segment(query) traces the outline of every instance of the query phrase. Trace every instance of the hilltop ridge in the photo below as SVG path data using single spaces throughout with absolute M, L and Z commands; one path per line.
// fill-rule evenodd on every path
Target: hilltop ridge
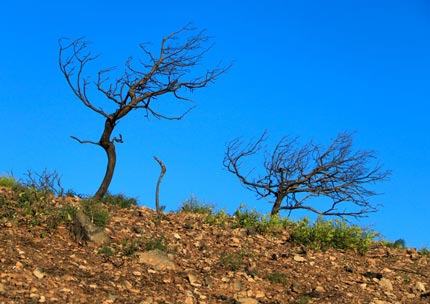
M 413 249 L 397 249 L 375 242 L 364 252 L 354 249 L 342 250 L 330 248 L 319 250 L 291 242 L 290 230 L 284 229 L 271 233 L 262 234 L 248 228 L 234 227 L 232 217 L 210 218 L 205 214 L 179 212 L 165 213 L 159 221 L 156 211 L 145 207 L 129 206 L 125 209 L 107 205 L 109 216 L 103 230 L 109 237 L 109 243 L 98 245 L 94 243 L 81 244 L 72 238 L 68 224 L 61 224 L 48 230 L 46 223 L 30 226 L 27 220 L 18 216 L 3 217 L 0 223 L 0 303 L 233 303 L 409 303 L 430 303 L 430 256 Z M 59 207 L 66 205 L 78 206 L 80 199 L 75 197 L 61 199 L 53 198 L 50 203 Z M 7 205 L 3 195 L 2 208 Z

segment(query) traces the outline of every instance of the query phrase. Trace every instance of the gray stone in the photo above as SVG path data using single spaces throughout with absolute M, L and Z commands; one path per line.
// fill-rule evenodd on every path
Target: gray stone
M 259 301 L 253 298 L 245 297 L 239 297 L 241 298 L 237 298 L 237 301 L 241 304 L 258 304 L 259 302 Z
M 306 260 L 305 258 L 299 255 L 296 255 L 293 257 L 294 261 L 301 262 L 305 262 Z
M 426 292 L 426 288 L 424 284 L 425 283 L 420 282 L 416 282 L 415 286 L 416 290 L 423 293 Z
M 241 304 L 257 304 L 259 303 L 257 299 L 244 297 L 242 297 L 235 299 Z
M 379 284 L 380 288 L 386 291 L 392 291 L 393 289 L 393 288 L 392 284 L 390 280 L 385 278 L 381 278 L 379 282 Z
M 71 232 L 74 240 L 83 244 L 87 244 L 88 241 L 94 242 L 98 245 L 107 244 L 110 240 L 106 234 L 101 227 L 98 227 L 92 223 L 90 219 L 80 210 L 76 215 L 73 223 L 71 227 Z
M 166 253 L 157 249 L 149 251 L 147 251 L 142 253 L 138 253 L 139 259 L 139 263 L 143 263 L 153 267 L 154 269 L 161 270 L 175 270 L 177 267 L 175 263 L 170 259 Z

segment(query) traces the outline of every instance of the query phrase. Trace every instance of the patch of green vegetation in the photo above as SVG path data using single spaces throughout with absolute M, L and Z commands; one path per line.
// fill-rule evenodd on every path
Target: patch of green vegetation
M 200 214 L 212 214 L 214 207 L 212 204 L 204 203 L 200 203 L 198 199 L 193 195 L 191 195 L 186 201 L 182 202 L 181 206 L 180 207 L 179 212 L 195 213 Z
M 420 255 L 430 257 L 430 250 L 426 248 L 423 248 L 419 250 L 419 253 Z
M 237 271 L 243 268 L 244 266 L 243 258 L 243 254 L 241 253 L 233 252 L 235 253 L 223 253 L 220 257 L 218 262 L 220 263 L 218 264 L 226 268 L 231 271 Z
M 235 223 L 233 224 L 233 228 L 237 227 L 246 228 L 251 232 L 255 232 L 260 234 L 275 233 L 280 231 L 292 225 L 292 222 L 287 218 L 282 219 L 279 214 L 272 216 L 268 215 L 270 214 L 262 215 L 261 213 L 257 212 L 255 208 L 251 211 L 248 210 L 245 205 L 242 204 L 236 211 L 234 214 Z
M 148 250 L 153 250 L 157 249 L 161 251 L 166 252 L 168 251 L 167 245 L 165 244 L 165 240 L 163 236 L 160 237 L 155 239 L 151 237 L 150 239 L 146 241 L 145 246 L 145 250 L 150 251 Z
M 124 239 L 122 243 L 122 255 L 126 256 L 130 256 L 134 254 L 138 249 L 140 244 L 140 241 L 136 239 Z
M 56 227 L 61 224 L 66 224 L 74 219 L 76 212 L 76 208 L 67 204 L 62 204 L 59 200 L 55 198 L 54 194 L 58 193 L 62 193 L 61 183 L 59 174 L 55 172 L 50 172 L 45 169 L 42 173 L 35 173 L 29 170 L 26 175 L 27 179 L 23 182 L 19 182 L 11 177 L 2 178 L 2 184 L 11 186 L 11 193 L 2 193 L 0 196 L 0 216 L 4 219 L 14 220 L 29 225 L 30 227 L 44 225 L 48 231 Z
M 275 272 L 271 274 L 270 274 L 265 277 L 266 279 L 273 283 L 277 283 L 280 284 L 285 285 L 288 283 L 287 276 L 285 273 Z
M 404 249 L 406 248 L 406 244 L 404 239 L 399 239 L 393 242 L 387 241 L 382 241 L 382 244 L 385 246 L 392 248 L 400 249 Z
M 309 219 L 305 218 L 295 223 L 290 234 L 292 242 L 298 244 L 305 245 L 318 250 L 325 250 L 329 248 L 344 249 L 357 249 L 361 252 L 366 251 L 373 240 L 378 234 L 358 226 L 348 225 L 345 219 L 339 220 L 325 220 L 320 216 L 313 225 L 309 225 Z
M 132 206 L 137 206 L 138 204 L 136 199 L 128 197 L 122 194 L 116 194 L 114 195 L 108 192 L 103 199 L 103 202 L 109 205 L 123 209 L 128 208 Z
M 16 184 L 18 183 L 13 176 L 0 176 L 0 186 L 4 187 L 8 187 L 11 188 Z
M 299 296 L 297 300 L 294 302 L 292 303 L 295 304 L 307 304 L 311 302 L 312 300 L 312 298 L 310 296 L 306 295 L 303 295 Z
M 105 245 L 98 250 L 98 254 L 102 254 L 108 256 L 113 256 L 115 252 L 114 251 L 110 246 Z
M 227 222 L 228 222 L 230 217 L 225 211 L 225 209 L 223 209 L 213 214 L 208 214 L 204 220 L 204 223 L 212 225 L 216 225 L 221 227 L 225 227 Z
M 85 199 L 87 200 L 82 200 L 80 204 L 81 204 L 82 210 L 90 219 L 93 224 L 99 227 L 104 227 L 107 223 L 109 216 L 109 215 L 108 211 L 106 207 L 102 202 L 92 199 Z

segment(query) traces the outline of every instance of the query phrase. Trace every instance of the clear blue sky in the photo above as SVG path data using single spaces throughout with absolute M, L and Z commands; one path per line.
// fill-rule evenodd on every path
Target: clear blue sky
M 67 86 L 58 68 L 58 38 L 86 36 L 92 42 L 91 49 L 102 56 L 93 69 L 116 65 L 120 67 L 130 55 L 140 57 L 139 43 L 149 41 L 156 47 L 162 37 L 190 22 L 199 28 L 206 28 L 216 44 L 206 60 L 207 68 L 219 62 L 234 62 L 233 68 L 215 83 L 193 95 L 196 107 L 183 121 L 159 121 L 145 118 L 144 113 L 134 112 L 119 124 L 117 132 L 123 134 L 125 143 L 117 147 L 118 161 L 110 191 L 137 197 L 143 205 L 154 207 L 154 191 L 160 168 L 152 158 L 155 154 L 166 163 L 167 173 L 161 187 L 161 200 L 168 210 L 176 209 L 192 193 L 201 200 L 232 212 L 243 202 L 264 212 L 270 207 L 265 201 L 259 201 L 221 166 L 226 142 L 238 136 L 255 137 L 268 130 L 274 142 L 284 135 L 291 135 L 326 144 L 341 131 L 355 132 L 355 148 L 377 150 L 380 162 L 393 171 L 391 180 L 375 188 L 384 195 L 373 198 L 374 202 L 384 204 L 380 211 L 359 222 L 381 232 L 386 239 L 393 240 L 404 238 L 409 246 L 430 247 L 429 227 L 430 117 L 430 6 L 427 0 L 390 1 L 274 1 L 165 1 L 161 4 L 147 1 L 16 1 L 2 1 L 0 12 L 0 109 L 2 129 L 0 156 L 0 175 L 13 171 L 18 178 L 28 169 L 40 171 L 46 168 L 60 172 L 65 188 L 73 188 L 77 193 L 95 193 L 104 174 L 106 162 L 104 151 L 97 146 L 77 144 L 69 135 L 92 140 L 99 138 L 103 123 L 100 117 L 82 105 Z

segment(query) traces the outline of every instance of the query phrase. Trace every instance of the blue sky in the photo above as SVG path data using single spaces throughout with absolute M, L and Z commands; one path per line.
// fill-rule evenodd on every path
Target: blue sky
M 160 168 L 152 158 L 154 154 L 166 163 L 167 171 L 161 187 L 161 202 L 173 211 L 192 194 L 204 202 L 212 203 L 232 213 L 242 202 L 265 213 L 270 205 L 245 189 L 222 165 L 226 142 L 236 137 L 253 138 L 267 129 L 274 143 L 284 135 L 299 136 L 305 142 L 311 139 L 326 145 L 341 131 L 356 132 L 354 145 L 358 149 L 376 150 L 380 161 L 393 171 L 390 181 L 377 185 L 375 189 L 385 194 L 373 198 L 373 202 L 382 204 L 380 211 L 359 222 L 380 232 L 388 240 L 404 238 L 409 246 L 421 247 L 430 245 L 428 233 L 430 209 L 428 196 L 430 164 L 429 108 L 430 86 L 430 4 L 424 0 L 398 1 L 227 1 L 164 1 L 162 5 L 147 1 L 83 1 L 24 1 L 2 1 L 0 12 L 1 39 L 0 58 L 0 111 L 2 119 L 2 147 L 0 151 L 0 175 L 13 171 L 18 178 L 28 169 L 40 171 L 46 168 L 60 172 L 64 186 L 77 192 L 90 194 L 96 191 L 104 174 L 106 162 L 104 151 L 97 146 L 77 144 L 69 135 L 96 141 L 102 132 L 103 120 L 84 106 L 72 94 L 58 68 L 58 39 L 62 37 L 75 38 L 85 36 L 92 42 L 91 49 L 102 56 L 88 71 L 94 73 L 100 68 L 122 65 L 129 56 L 140 57 L 139 43 L 149 41 L 157 48 L 161 38 L 190 22 L 197 27 L 206 30 L 216 44 L 206 58 L 205 65 L 210 68 L 219 62 L 234 63 L 232 69 L 214 84 L 192 95 L 196 108 L 182 121 L 160 121 L 135 111 L 118 125 L 117 132 L 123 135 L 125 143 L 117 146 L 118 161 L 110 191 L 137 197 L 143 205 L 154 207 L 154 191 Z M 171 107 L 172 114 L 180 108 Z

